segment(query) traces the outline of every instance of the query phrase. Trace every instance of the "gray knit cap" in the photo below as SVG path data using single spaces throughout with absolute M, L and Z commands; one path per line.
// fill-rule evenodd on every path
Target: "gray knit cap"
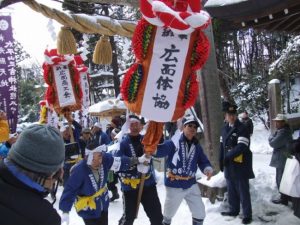
M 28 127 L 21 134 L 18 138 L 16 142 L 12 146 L 9 152 L 9 158 L 17 164 L 22 167 L 31 171 L 44 174 L 49 175 L 55 172 L 62 167 L 64 160 L 65 156 L 64 143 L 59 131 L 56 128 L 45 125 L 36 124 Z

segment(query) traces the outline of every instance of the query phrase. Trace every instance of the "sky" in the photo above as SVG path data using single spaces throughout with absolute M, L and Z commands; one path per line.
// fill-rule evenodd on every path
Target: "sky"
M 251 225 L 300 225 L 300 219 L 294 216 L 291 203 L 287 206 L 273 204 L 270 199 L 278 198 L 278 193 L 275 182 L 275 168 L 270 167 L 269 164 L 271 157 L 272 148 L 269 146 L 268 141 L 269 131 L 266 130 L 262 124 L 254 123 L 254 132 L 251 138 L 251 149 L 253 153 L 253 167 L 256 178 L 251 180 L 250 181 L 250 188 L 253 216 L 253 221 Z M 204 225 L 240 225 L 242 216 L 241 214 L 235 218 L 224 217 L 220 215 L 220 212 L 226 210 L 227 205 L 220 201 L 216 201 L 213 205 L 207 198 L 203 198 L 206 210 L 206 218 L 204 221 Z M 192 218 L 186 203 L 183 201 L 181 205 L 172 221 L 172 225 L 192 225 Z M 109 211 L 109 225 L 116 225 L 122 214 L 122 201 L 121 198 L 110 204 Z M 158 171 L 157 182 L 157 187 L 162 207 L 165 199 L 165 188 L 163 182 L 163 173 Z M 146 225 L 150 224 L 148 219 L 142 207 L 140 206 L 139 215 L 134 224 L 135 225 Z M 70 225 L 84 225 L 83 221 L 76 213 L 74 207 L 70 213 Z M 62 188 L 60 186 L 57 196 L 58 201 L 55 204 L 55 208 L 58 209 L 58 202 L 62 192 Z M 205 179 L 204 177 L 200 179 Z
M 42 64 L 44 58 L 43 55 L 44 51 L 47 47 L 50 48 L 56 48 L 56 41 L 53 40 L 51 36 L 53 32 L 57 35 L 61 26 L 60 24 L 53 20 L 52 19 L 54 29 L 51 33 L 48 27 L 49 19 L 43 15 L 34 11 L 26 5 L 22 3 L 17 3 L 5 8 L 0 10 L 0 15 L 11 15 L 12 19 L 13 32 L 14 38 L 22 44 L 24 48 L 31 56 L 33 61 L 37 61 Z M 37 2 L 44 4 L 50 7 L 53 7 L 59 9 L 61 4 L 48 0 L 38 0 Z

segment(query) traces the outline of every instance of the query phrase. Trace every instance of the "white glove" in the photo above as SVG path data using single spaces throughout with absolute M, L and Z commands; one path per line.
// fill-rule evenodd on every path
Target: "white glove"
M 69 213 L 63 213 L 61 217 L 61 224 L 69 225 Z
M 149 170 L 150 166 L 149 165 L 139 164 L 137 166 L 137 171 L 141 173 L 146 174 Z
M 138 157 L 138 162 L 141 164 L 147 165 L 150 164 L 151 158 L 152 157 L 145 155 L 147 154 L 144 154 L 140 157 Z

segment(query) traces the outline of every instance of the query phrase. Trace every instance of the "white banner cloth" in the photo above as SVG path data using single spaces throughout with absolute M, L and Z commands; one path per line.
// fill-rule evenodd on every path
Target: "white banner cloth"
M 161 122 L 171 121 L 176 107 L 177 98 L 182 78 L 184 68 L 189 46 L 190 38 L 191 35 L 179 35 L 174 33 L 166 28 L 159 28 L 158 26 L 154 42 L 152 59 L 149 67 L 147 83 L 145 88 L 143 102 L 141 109 L 141 115 L 150 120 Z
M 80 75 L 80 82 L 83 96 L 82 94 L 82 104 L 84 108 L 88 108 L 90 106 L 89 89 L 88 76 L 86 72 L 81 72 Z
M 54 75 L 55 77 L 57 92 L 59 104 L 60 107 L 63 107 L 76 104 L 76 102 L 73 90 L 70 76 L 69 69 L 67 65 L 54 65 L 53 68 Z

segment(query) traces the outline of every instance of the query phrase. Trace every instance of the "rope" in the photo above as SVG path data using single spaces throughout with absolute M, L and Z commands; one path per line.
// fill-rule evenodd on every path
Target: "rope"
M 25 0 L 22 2 L 33 10 L 37 12 L 42 14 L 47 17 L 55 20 L 59 23 L 65 26 L 73 28 L 82 33 L 93 33 L 111 36 L 118 35 L 128 37 L 132 37 L 136 24 L 137 23 L 129 21 L 121 20 L 115 20 L 109 17 L 101 16 L 93 16 L 82 14 L 68 14 L 36 2 L 35 0 Z
M 201 9 L 201 1 L 189 0 L 174 0 L 173 2 L 169 0 L 144 0 L 140 2 L 140 9 L 143 16 L 149 23 L 159 27 L 168 27 L 174 32 L 180 34 L 187 34 L 191 33 L 196 29 L 204 29 L 208 26 L 210 22 L 210 18 L 209 14 Z

